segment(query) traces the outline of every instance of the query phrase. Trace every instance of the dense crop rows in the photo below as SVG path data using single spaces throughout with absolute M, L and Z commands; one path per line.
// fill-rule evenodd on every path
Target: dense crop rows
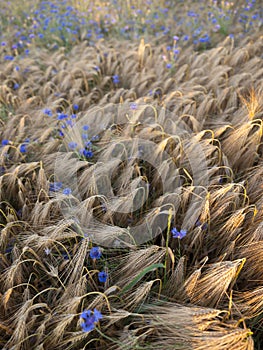
M 2 350 L 76 349 L 171 349 L 260 350 L 263 345 L 263 135 L 263 64 L 262 9 L 256 1 L 237 1 L 233 3 L 214 1 L 78 1 L 12 1 L 1 4 L 0 17 L 0 344 Z

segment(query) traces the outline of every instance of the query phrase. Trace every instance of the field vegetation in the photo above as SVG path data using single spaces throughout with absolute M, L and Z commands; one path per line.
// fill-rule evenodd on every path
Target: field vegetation
M 263 348 L 263 57 L 262 8 L 259 1 L 216 1 L 114 0 L 108 1 L 72 0 L 52 1 L 13 0 L 1 1 L 0 14 L 0 348 L 6 350 L 134 349 L 187 350 L 259 350 Z

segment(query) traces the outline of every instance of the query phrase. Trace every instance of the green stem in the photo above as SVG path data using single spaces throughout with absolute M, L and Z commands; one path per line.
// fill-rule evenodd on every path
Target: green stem
M 171 228 L 172 214 L 172 210 L 170 207 L 169 211 L 168 220 L 167 230 L 166 243 L 166 248 L 165 261 L 164 265 L 165 267 L 164 284 L 166 283 L 167 273 L 167 265 L 169 254 L 168 250 L 169 246 L 169 240 Z

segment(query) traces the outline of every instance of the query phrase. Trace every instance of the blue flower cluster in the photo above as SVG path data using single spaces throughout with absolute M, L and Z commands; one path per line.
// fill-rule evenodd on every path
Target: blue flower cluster
M 93 145 L 91 140 L 90 141 L 88 135 L 87 130 L 90 128 L 86 125 L 84 125 L 83 127 L 82 140 L 83 138 L 84 147 L 80 147 L 78 151 L 78 154 L 86 159 L 94 157 L 93 156 L 93 151 L 92 149 Z M 74 141 L 72 141 L 68 143 L 68 148 L 73 151 L 74 149 L 75 151 L 78 147 L 78 143 Z M 92 139 L 94 142 L 96 138 L 95 138 Z
M 108 277 L 108 274 L 104 271 L 102 271 L 98 273 L 98 276 L 99 282 L 104 283 L 105 283 Z
M 200 1 L 200 6 L 195 6 L 194 10 L 172 12 L 173 2 L 168 1 L 165 8 L 152 1 L 147 1 L 142 9 L 134 6 L 128 11 L 121 0 L 110 2 L 106 7 L 99 6 L 94 3 L 90 4 L 88 11 L 82 12 L 73 6 L 69 6 L 69 0 L 40 1 L 33 13 L 29 22 L 25 16 L 24 23 L 22 17 L 20 26 L 16 24 L 15 42 L 9 43 L 3 36 L 1 46 L 5 53 L 4 59 L 12 61 L 19 54 L 26 56 L 30 54 L 30 48 L 33 44 L 38 45 L 46 45 L 50 48 L 56 49 L 62 46 L 68 47 L 81 40 L 86 40 L 93 45 L 101 38 L 110 37 L 113 33 L 129 39 L 138 39 L 145 33 L 157 37 L 166 36 L 168 40 L 173 38 L 173 27 L 180 26 L 180 35 L 182 44 L 191 43 L 195 45 L 210 45 L 215 31 L 227 36 L 234 23 L 239 23 L 243 30 L 243 34 L 258 28 L 262 25 L 262 15 L 260 11 L 260 7 L 256 7 L 256 1 L 247 1 L 244 5 L 237 8 L 230 2 L 222 6 L 219 1 L 214 1 L 210 4 L 204 1 Z M 119 75 L 113 75 L 113 81 L 115 85 L 119 84 Z M 11 21 L 16 22 L 16 17 L 12 16 Z
M 27 153 L 28 150 L 27 147 L 30 141 L 29 139 L 26 139 L 23 143 L 19 145 L 18 149 L 22 154 Z M 11 141 L 7 139 L 3 139 L 1 142 L 1 146 L 2 146 L 5 147 L 3 146 L 11 145 L 12 143 Z
M 3 139 L 1 142 L 1 145 L 4 146 L 11 144 L 9 143 L 11 142 L 7 139 Z
M 54 192 L 59 192 L 57 191 L 61 190 L 62 186 L 62 182 L 52 182 L 51 184 L 50 182 L 49 191 Z
M 181 239 L 185 237 L 187 233 L 187 230 L 182 229 L 179 231 L 174 227 L 171 231 L 173 238 L 177 238 Z
M 99 320 L 103 318 L 103 317 L 100 311 L 99 311 L 95 308 L 93 312 L 91 311 L 93 310 L 85 310 L 81 313 L 80 318 L 82 320 L 80 324 L 81 324 L 82 329 L 84 332 L 88 332 L 92 331 L 95 327 L 95 324 L 100 321 Z
M 91 258 L 91 259 L 96 260 L 96 259 L 100 259 L 102 254 L 101 249 L 98 247 L 92 247 L 89 254 Z
M 59 192 L 61 190 L 64 195 L 70 195 L 72 192 L 71 188 L 67 187 L 65 187 L 62 191 L 63 186 L 63 183 L 61 182 L 51 182 L 49 186 L 49 191 L 52 192 Z
M 82 138 L 84 146 L 85 147 L 81 146 L 78 148 L 78 143 L 74 141 L 70 141 L 67 145 L 69 150 L 74 151 L 78 149 L 78 153 L 80 157 L 84 157 L 86 159 L 92 158 L 94 154 L 93 153 L 93 144 L 92 142 L 97 140 L 98 138 L 96 136 L 90 139 L 89 138 L 88 134 L 89 126 L 87 125 L 83 125 L 82 130 L 83 128 L 82 137 Z M 75 125 L 74 119 L 76 119 L 77 115 L 73 113 L 69 116 L 67 113 L 61 112 L 57 112 L 57 116 L 56 118 L 58 122 L 59 126 L 58 132 L 60 137 L 65 137 L 64 130 L 69 127 L 70 128 L 74 127 Z M 43 109 L 43 114 L 49 117 L 53 117 L 53 113 L 51 109 L 47 108 Z M 79 111 L 79 107 L 76 103 L 72 106 L 72 110 L 75 112 Z

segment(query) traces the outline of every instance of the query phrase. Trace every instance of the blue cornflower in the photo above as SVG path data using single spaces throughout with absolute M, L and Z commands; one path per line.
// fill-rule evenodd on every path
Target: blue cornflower
M 54 183 L 50 183 L 49 189 L 51 192 L 55 192 L 59 191 L 62 187 L 62 182 L 52 182 Z
M 202 230 L 206 230 L 208 228 L 208 224 L 205 222 L 204 224 L 203 222 L 202 229 Z
M 95 327 L 95 323 L 96 323 L 101 319 L 103 318 L 102 314 L 95 308 L 93 312 L 93 314 L 91 310 L 85 310 L 81 313 L 80 317 L 83 321 L 81 324 L 82 329 L 84 332 L 88 332 L 94 329 Z
M 73 141 L 68 143 L 68 147 L 73 150 L 77 147 L 77 143 Z
M 21 144 L 19 149 L 21 153 L 26 153 L 27 151 L 26 146 L 28 145 L 24 144 Z
M 85 147 L 89 147 L 93 144 L 92 143 L 90 140 L 85 142 Z
M 92 259 L 100 259 L 100 258 L 102 254 L 102 253 L 99 247 L 92 247 L 90 251 L 90 254 L 89 254 Z
M 130 104 L 130 109 L 132 110 L 136 110 L 138 106 L 137 103 L 134 102 Z
M 0 167 L 0 175 L 1 177 L 4 173 L 5 175 L 6 170 L 5 167 L 1 166 Z
M 65 188 L 63 191 L 63 194 L 68 195 L 70 195 L 72 192 L 73 191 L 69 188 Z
M 105 283 L 108 277 L 108 274 L 104 271 L 102 271 L 98 273 L 98 276 L 99 282 L 104 283 Z
M 12 60 L 15 58 L 13 56 L 9 55 L 5 55 L 4 59 L 7 60 L 13 61 Z
M 1 46 L 6 46 L 6 42 L 2 41 L 4 42 L 1 42 Z
M 79 110 L 79 105 L 78 104 L 74 104 L 73 107 L 74 112 L 75 111 Z
M 113 83 L 116 84 L 118 84 L 120 82 L 119 77 L 118 75 L 113 75 L 112 80 L 113 78 Z
M 93 136 L 92 136 L 91 140 L 94 141 L 100 140 L 99 139 L 99 135 L 95 135 Z
M 224 182 L 224 178 L 221 176 L 220 175 L 219 182 L 221 184 L 225 183 Z
M 196 227 L 201 227 L 202 230 L 206 230 L 208 228 L 208 224 L 205 222 L 203 223 L 199 220 L 197 220 L 196 223 Z
M 166 68 L 170 69 L 171 67 L 172 69 L 172 64 L 171 63 L 167 63 Z
M 198 227 L 202 225 L 201 221 L 199 220 L 197 220 L 195 225 Z
M 105 203 L 102 203 L 101 206 L 101 208 L 104 213 L 107 212 L 107 207 Z
M 68 117 L 67 114 L 62 113 L 58 113 L 57 118 L 58 120 L 62 120 L 67 118 Z
M 47 109 L 44 109 L 43 113 L 51 117 L 52 115 L 52 111 L 50 109 L 46 108 Z
M 7 139 L 3 139 L 5 140 L 2 140 L 1 144 L 3 145 L 1 146 L 5 146 L 9 144 L 11 142 Z
M 47 247 L 43 249 L 45 250 L 44 251 L 46 255 L 49 255 L 51 253 L 51 249 Z
M 206 34 L 204 37 L 199 38 L 199 42 L 204 43 L 209 42 L 210 38 L 208 37 L 210 36 Z
M 72 127 L 73 127 L 74 123 L 72 120 L 67 120 L 66 123 L 68 125 Z
M 85 131 L 89 130 L 89 126 L 87 125 L 85 125 L 82 127 L 84 131 Z
M 188 11 L 187 15 L 190 17 L 197 17 L 197 14 L 193 11 Z
M 185 35 L 183 39 L 184 41 L 188 41 L 189 40 L 189 36 L 187 35 Z
M 174 36 L 173 38 L 176 42 L 177 40 L 178 42 L 179 38 L 178 36 Z
M 10 253 L 13 249 L 13 245 L 9 244 L 8 243 L 6 250 L 5 249 L 5 254 L 6 254 Z
M 21 86 L 17 83 L 15 83 L 13 87 L 14 89 L 15 90 L 16 90 Z
M 177 238 L 181 239 L 185 237 L 187 233 L 187 231 L 186 230 L 182 230 L 182 229 L 179 231 L 174 227 L 171 231 L 173 238 Z
M 84 149 L 83 151 L 83 155 L 87 158 L 92 158 L 93 156 L 93 152 L 90 150 L 88 150 Z
M 65 252 L 61 254 L 63 255 L 62 256 L 64 260 L 69 260 L 70 258 L 70 256 Z

